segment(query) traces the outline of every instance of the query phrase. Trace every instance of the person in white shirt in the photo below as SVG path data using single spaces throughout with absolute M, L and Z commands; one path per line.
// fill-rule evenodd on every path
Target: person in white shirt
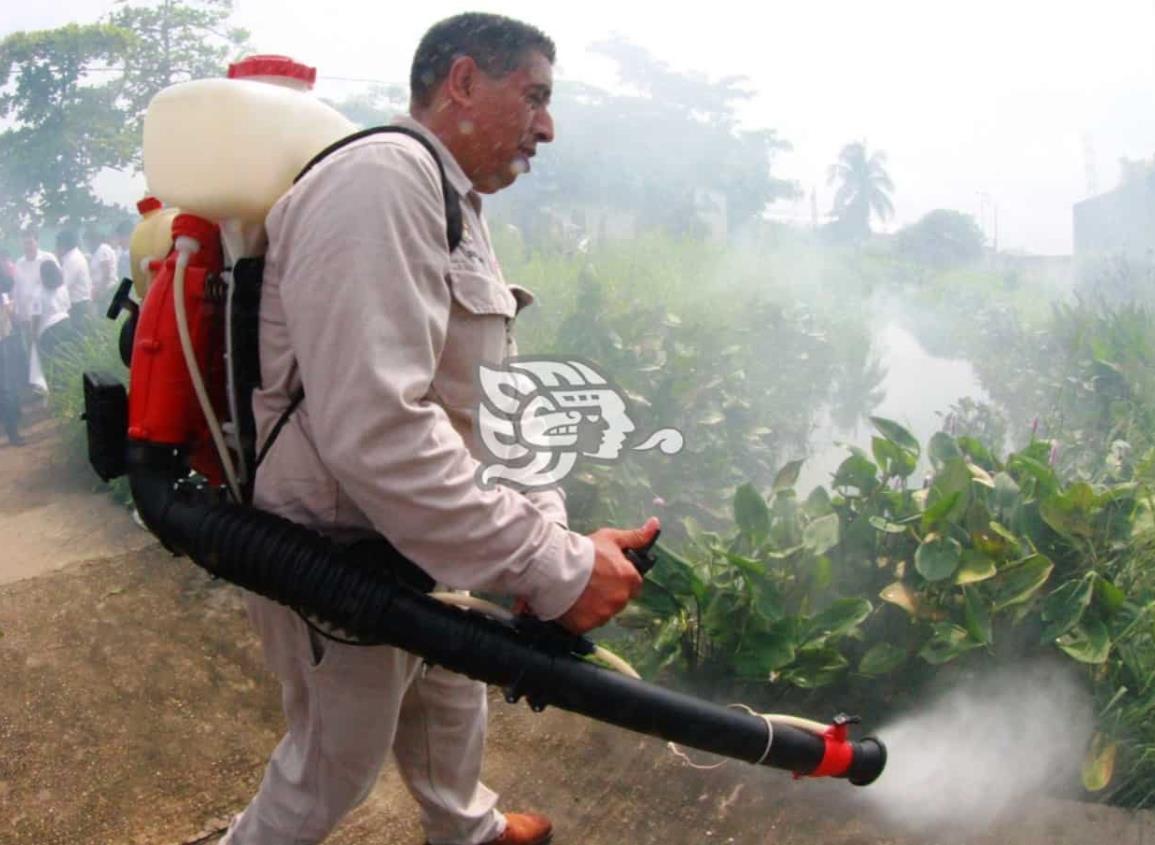
M 30 347 L 35 338 L 32 325 L 36 304 L 40 297 L 41 284 L 40 265 L 48 259 L 55 263 L 56 259 L 51 253 L 39 249 L 38 231 L 32 227 L 23 231 L 23 255 L 15 264 L 13 273 L 14 283 L 12 292 L 14 329 L 19 333 L 26 348 Z
M 97 303 L 103 303 L 110 299 L 116 286 L 117 256 L 105 233 L 95 228 L 88 228 L 86 232 L 86 241 L 91 254 L 89 261 L 90 276 L 92 281 L 93 301 Z
M 14 284 L 13 267 L 6 253 L 0 250 L 0 422 L 11 445 L 20 447 L 24 442 L 19 431 L 22 413 L 21 403 L 24 390 L 28 382 L 28 362 L 21 340 L 16 334 L 13 326 L 11 293 Z
M 89 272 L 88 263 L 79 248 L 79 238 L 76 230 L 67 228 L 58 232 L 56 244 L 60 268 L 71 305 L 71 317 L 75 328 L 80 331 L 86 330 L 89 321 L 93 315 L 93 284 Z
M 123 220 L 117 226 L 115 232 L 115 246 L 117 258 L 117 273 L 118 281 L 132 276 L 130 247 L 134 224 L 128 220 Z
M 44 261 L 41 266 L 41 286 L 36 306 L 35 322 L 36 342 L 42 365 L 51 360 L 60 344 L 75 334 L 70 315 L 72 304 L 61 266 L 54 261 Z

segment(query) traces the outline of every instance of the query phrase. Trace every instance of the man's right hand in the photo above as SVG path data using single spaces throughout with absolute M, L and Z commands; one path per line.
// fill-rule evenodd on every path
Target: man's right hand
M 630 530 L 603 528 L 589 535 L 595 546 L 595 560 L 592 574 L 586 588 L 569 610 L 555 620 L 572 633 L 581 634 L 606 623 L 626 606 L 641 590 L 644 583 L 641 576 L 622 550 L 644 548 L 652 541 L 661 524 L 656 517 L 650 517 L 642 528 Z

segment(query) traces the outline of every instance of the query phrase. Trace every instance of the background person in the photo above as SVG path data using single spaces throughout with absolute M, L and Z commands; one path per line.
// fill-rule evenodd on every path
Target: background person
M 476 377 L 480 363 L 499 364 L 513 349 L 510 330 L 520 302 L 502 276 L 481 211 L 483 194 L 495 193 L 526 172 L 537 145 L 554 139 L 549 109 L 554 45 L 536 28 L 496 15 L 465 14 L 435 24 L 419 44 L 412 66 L 410 114 L 396 123 L 420 134 L 436 149 L 465 221 L 462 244 L 450 254 L 442 180 L 432 156 L 418 141 L 398 134 L 371 135 L 330 155 L 281 198 L 265 220 L 270 242 L 262 293 L 260 347 L 263 387 L 253 399 L 258 431 L 264 439 L 301 386 L 305 399 L 289 418 L 256 478 L 255 505 L 329 534 L 349 538 L 377 531 L 444 585 L 518 595 L 537 615 L 582 633 L 611 619 L 642 586 L 623 549 L 646 545 L 658 529 L 656 519 L 634 532 L 604 529 L 586 537 L 567 530 L 564 498 L 556 488 L 524 495 L 506 486 L 483 490 L 475 481 L 481 450 L 473 423 L 480 400 Z M 432 845 L 541 845 L 551 838 L 551 824 L 542 815 L 498 813 L 496 795 L 479 781 L 486 726 L 486 687 L 393 647 L 344 645 L 319 634 L 290 609 L 250 593 L 245 600 L 270 666 L 281 682 L 288 731 L 274 752 L 257 795 L 231 826 L 221 845 L 303 845 L 322 841 L 346 813 L 366 797 L 391 750 L 408 789 L 421 806 L 421 822 Z M 340 297 L 317 279 L 342 278 Z
M 46 366 L 55 357 L 60 345 L 75 334 L 75 329 L 70 318 L 72 307 L 70 296 L 61 267 L 54 261 L 44 261 L 41 265 L 41 283 L 34 321 L 36 344 L 42 366 Z
M 24 442 L 19 432 L 22 413 L 22 394 L 27 382 L 27 359 L 21 338 L 16 333 L 14 322 L 14 308 L 11 296 L 14 285 L 13 267 L 6 254 L 0 257 L 0 422 L 11 445 L 20 447 Z
M 76 229 L 66 228 L 58 232 L 56 244 L 60 268 L 71 305 L 70 315 L 74 329 L 78 332 L 85 333 L 94 314 L 93 298 L 93 284 L 89 271 L 88 262 L 79 247 L 79 237 Z
M 15 262 L 14 271 L 13 305 L 14 327 L 27 351 L 35 340 L 35 334 L 33 325 L 34 313 L 37 309 L 42 287 L 40 267 L 44 261 L 57 261 L 54 255 L 39 248 L 39 231 L 32 226 L 22 231 L 22 256 Z
M 93 302 L 99 305 L 106 304 L 114 292 L 117 284 L 117 256 L 104 231 L 90 226 L 84 234 L 90 251 L 89 270 L 92 283 L 92 294 Z

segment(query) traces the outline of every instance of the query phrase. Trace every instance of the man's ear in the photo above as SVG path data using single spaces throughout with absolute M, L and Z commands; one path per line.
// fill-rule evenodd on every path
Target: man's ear
M 471 56 L 461 56 L 454 60 L 450 67 L 446 83 L 446 93 L 453 102 L 464 105 L 470 102 L 475 92 L 479 71 L 476 61 Z

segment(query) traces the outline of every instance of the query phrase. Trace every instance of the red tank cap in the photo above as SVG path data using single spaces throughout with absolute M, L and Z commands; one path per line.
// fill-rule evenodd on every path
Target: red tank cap
M 173 221 L 171 230 L 173 239 L 184 236 L 195 239 L 203 247 L 218 238 L 218 228 L 216 224 L 203 218 L 190 214 L 178 214 Z
M 157 210 L 163 207 L 163 203 L 157 198 L 152 196 L 148 196 L 137 202 L 136 206 L 138 211 L 142 216 L 152 211 Z
M 316 68 L 299 63 L 286 56 L 271 54 L 252 55 L 239 62 L 230 64 L 227 76 L 231 79 L 241 79 L 253 77 L 282 77 L 303 81 L 311 88 L 315 83 L 317 72 Z

